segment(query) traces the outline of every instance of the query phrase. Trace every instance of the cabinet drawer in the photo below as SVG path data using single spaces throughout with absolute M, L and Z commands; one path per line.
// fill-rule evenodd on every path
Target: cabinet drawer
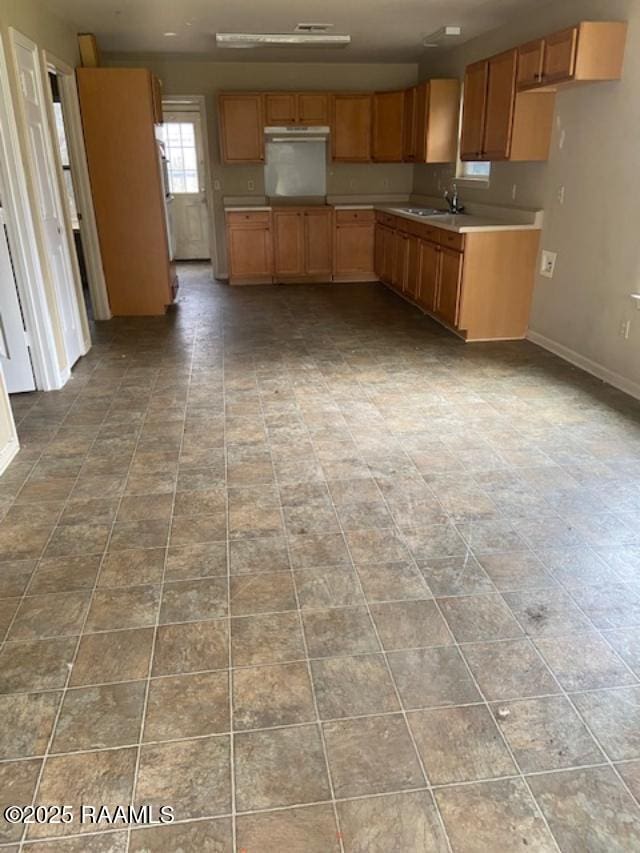
M 226 213 L 226 220 L 229 225 L 237 225 L 245 223 L 260 224 L 269 224 L 271 220 L 271 211 L 232 211 Z
M 373 210 L 342 210 L 338 209 L 335 213 L 337 224 L 345 224 L 355 222 L 370 223 L 374 221 L 376 217 Z
M 384 225 L 391 228 L 397 228 L 397 218 L 393 215 L 383 212 L 379 214 L 379 221 Z
M 462 251 L 464 247 L 464 235 L 455 232 L 447 231 L 443 229 L 439 229 L 439 241 L 440 245 L 449 248 L 459 251 Z

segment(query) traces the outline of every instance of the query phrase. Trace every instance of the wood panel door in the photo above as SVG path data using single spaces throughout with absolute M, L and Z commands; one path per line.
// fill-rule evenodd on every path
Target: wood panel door
M 414 236 L 408 236 L 408 253 L 405 286 L 405 294 L 414 301 L 417 301 L 419 288 L 420 268 L 420 242 L 418 238 Z
M 466 67 L 464 82 L 462 125 L 460 155 L 461 159 L 473 161 L 482 159 L 486 111 L 488 74 L 488 61 L 483 61 Z
M 383 253 L 382 272 L 381 279 L 384 283 L 391 284 L 394 271 L 394 264 L 396 241 L 396 232 L 387 228 L 383 228 Z
M 427 311 L 434 312 L 436 307 L 436 300 L 440 259 L 440 250 L 438 246 L 432 243 L 420 240 L 419 245 L 419 277 L 417 294 L 416 298 L 419 304 Z
M 508 160 L 510 153 L 515 102 L 515 91 L 517 64 L 517 49 L 512 49 L 488 60 L 488 78 L 486 114 L 483 145 L 482 150 L 484 159 L 493 161 Z
M 576 53 L 578 37 L 578 29 L 575 27 L 547 36 L 543 66 L 543 83 L 568 80 L 572 79 L 575 73 Z
M 334 161 L 357 162 L 369 162 L 371 158 L 371 129 L 372 115 L 371 94 L 335 94 L 331 96 L 331 128 L 332 157 Z
M 408 259 L 408 235 L 401 232 L 395 232 L 394 239 L 394 249 L 391 279 L 391 285 L 400 292 L 403 292 L 406 286 L 406 279 Z
M 381 245 L 378 235 L 379 228 L 370 223 L 336 224 L 335 254 L 334 269 L 336 276 L 353 276 L 373 278 L 381 268 L 379 252 Z M 374 226 L 375 228 L 375 249 L 376 258 L 374 262 Z
M 264 162 L 264 130 L 263 97 L 261 93 L 222 93 L 219 98 L 220 135 L 223 161 L 227 163 L 241 163 Z
M 274 272 L 277 277 L 302 277 L 305 273 L 305 238 L 304 217 L 302 211 L 290 210 L 273 210 L 274 251 Z
M 453 327 L 457 326 L 459 311 L 463 258 L 462 254 L 453 250 L 440 248 L 440 257 L 436 303 L 436 313 L 448 324 Z
M 281 92 L 277 93 L 268 93 L 265 97 L 265 106 L 266 122 L 267 126 L 287 126 L 295 124 L 297 119 L 297 111 L 296 94 L 292 92 Z
M 325 126 L 329 124 L 329 118 L 328 95 L 325 93 L 299 93 L 297 97 L 297 119 L 299 124 L 310 126 Z
M 403 156 L 403 133 L 405 102 L 405 91 L 395 91 L 393 92 L 378 92 L 373 95 L 373 125 L 372 148 L 372 159 L 377 162 L 402 162 Z
M 542 79 L 545 48 L 545 43 L 544 39 L 538 39 L 522 45 L 518 49 L 518 61 L 517 80 L 518 88 L 527 88 L 539 85 Z
M 420 87 L 416 86 L 406 90 L 404 96 L 404 114 L 403 137 L 403 160 L 407 162 L 414 162 L 417 157 L 417 120 L 419 95 L 418 93 Z
M 303 217 L 304 225 L 305 271 L 308 276 L 326 276 L 329 281 L 332 275 L 333 213 L 332 209 L 306 210 Z
M 231 280 L 243 280 L 270 281 L 272 276 L 272 237 L 271 230 L 267 225 L 258 223 L 228 225 L 227 233 L 229 272 Z

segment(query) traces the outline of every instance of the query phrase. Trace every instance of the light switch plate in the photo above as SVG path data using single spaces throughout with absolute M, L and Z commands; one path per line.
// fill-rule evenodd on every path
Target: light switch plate
M 557 253 L 545 250 L 542 251 L 540 273 L 543 277 L 553 278 L 557 257 Z

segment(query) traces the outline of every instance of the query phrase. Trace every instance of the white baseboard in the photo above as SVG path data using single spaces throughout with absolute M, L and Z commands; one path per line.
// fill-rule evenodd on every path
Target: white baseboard
M 633 381 L 613 371 L 567 347 L 530 329 L 527 334 L 527 339 L 596 377 L 633 397 L 640 400 L 640 384 Z
M 19 443 L 17 438 L 12 438 L 9 442 L 0 452 L 0 474 L 1 476 L 19 451 Z

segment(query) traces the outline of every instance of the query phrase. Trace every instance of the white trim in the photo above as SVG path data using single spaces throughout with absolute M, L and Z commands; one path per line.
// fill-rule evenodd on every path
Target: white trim
M 561 344 L 530 329 L 527 334 L 527 339 L 541 347 L 553 353 L 566 361 L 635 398 L 640 400 L 640 384 L 629 379 L 616 372 L 612 371 L 600 364 Z
M 0 475 L 2 475 L 17 454 L 20 448 L 17 437 L 13 436 L 12 437 L 5 447 L 0 450 Z
M 68 148 L 72 167 L 71 172 L 73 185 L 81 215 L 80 222 L 80 231 L 94 318 L 99 321 L 109 320 L 112 316 L 104 274 L 98 233 L 86 155 L 75 70 L 44 49 L 43 54 L 45 70 L 53 69 L 57 75 L 64 114 Z
M 59 367 L 55 339 L 49 313 L 43 272 L 37 247 L 35 228 L 24 163 L 22 156 L 4 46 L 0 37 L 0 168 L 5 197 L 3 202 L 7 215 L 7 226 L 19 293 L 25 317 L 25 323 L 31 339 L 31 352 L 37 388 L 46 391 L 60 389 L 65 381 Z
M 211 176 L 208 128 L 205 95 L 179 95 L 175 94 L 171 96 L 167 95 L 163 97 L 163 108 L 167 104 L 167 112 L 194 111 L 194 106 L 199 111 L 205 174 L 205 189 L 206 201 L 209 219 L 209 242 L 210 258 L 215 278 L 220 262 L 216 236 L 213 186 Z

